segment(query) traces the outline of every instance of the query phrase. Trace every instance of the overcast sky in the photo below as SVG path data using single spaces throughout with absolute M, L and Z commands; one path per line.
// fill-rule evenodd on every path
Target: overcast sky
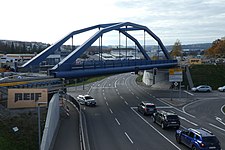
M 158 36 L 165 45 L 173 45 L 178 38 L 182 44 L 203 43 L 207 42 L 211 43 L 215 40 L 225 36 L 225 0 L 2 0 L 0 4 L 0 12 L 1 16 L 0 29 L 0 39 L 43 42 L 52 44 L 56 42 L 72 31 L 99 24 L 119 22 L 131 22 L 146 26 Z M 81 39 L 86 40 L 90 37 L 84 34 L 83 37 L 78 39 L 73 43 L 81 44 Z M 112 37 L 112 45 L 116 43 Z

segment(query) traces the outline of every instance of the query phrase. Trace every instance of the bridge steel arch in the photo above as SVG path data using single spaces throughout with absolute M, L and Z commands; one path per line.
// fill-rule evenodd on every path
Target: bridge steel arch
M 28 68 L 28 67 L 32 68 L 32 66 L 37 66 L 51 54 L 55 51 L 68 40 L 68 39 L 73 37 L 74 35 L 89 31 L 95 29 L 101 29 L 97 32 L 90 38 L 79 47 L 74 50 L 66 57 L 60 62 L 51 69 L 51 72 L 58 71 L 56 72 L 63 71 L 70 71 L 72 67 L 72 65 L 80 55 L 84 53 L 87 49 L 89 47 L 100 37 L 105 33 L 109 32 L 113 30 L 116 30 L 120 32 L 133 41 L 137 46 L 142 53 L 146 60 L 150 60 L 150 59 L 141 45 L 133 36 L 127 33 L 127 31 L 142 30 L 146 31 L 147 33 L 155 39 L 162 50 L 167 60 L 170 60 L 171 58 L 161 40 L 149 29 L 145 26 L 129 22 L 121 22 L 123 23 L 118 23 L 102 24 L 93 26 L 78 30 L 72 32 L 60 40 L 37 55 L 29 61 L 20 67 L 24 68 Z

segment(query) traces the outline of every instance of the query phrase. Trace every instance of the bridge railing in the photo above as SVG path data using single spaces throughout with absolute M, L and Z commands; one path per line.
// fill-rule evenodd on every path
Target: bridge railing
M 86 60 L 88 61 L 83 61 L 75 64 L 72 66 L 72 70 L 89 69 L 109 68 L 120 67 L 137 66 L 143 65 L 160 64 L 171 63 L 175 63 L 178 61 L 176 60 L 106 60 L 102 61 Z

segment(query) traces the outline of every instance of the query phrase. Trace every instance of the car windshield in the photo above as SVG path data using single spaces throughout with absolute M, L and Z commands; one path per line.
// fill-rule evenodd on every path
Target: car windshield
M 147 108 L 155 108 L 155 105 L 146 105 Z
M 168 114 L 167 119 L 178 119 L 178 116 L 176 115 L 169 115 Z
M 203 139 L 203 142 L 208 143 L 218 143 L 219 142 L 217 138 L 214 136 L 210 137 L 205 137 L 201 138 Z
M 85 99 L 89 100 L 87 99 L 94 99 L 90 96 L 85 96 Z

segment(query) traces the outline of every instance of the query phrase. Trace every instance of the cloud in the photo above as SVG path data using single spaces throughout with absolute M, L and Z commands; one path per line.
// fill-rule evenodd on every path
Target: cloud
M 178 38 L 186 40 L 193 43 L 198 42 L 211 42 L 214 40 L 219 38 L 225 34 L 223 30 L 225 23 L 225 9 L 224 0 L 219 1 L 211 0 L 188 0 L 190 1 L 182 0 L 179 1 L 175 0 L 159 0 L 124 0 L 120 1 L 117 1 L 116 5 L 125 11 L 133 11 L 137 13 L 131 18 L 126 18 L 138 23 L 140 22 L 144 25 L 152 29 L 152 31 L 157 33 L 162 36 L 162 38 L 166 37 L 165 40 L 167 43 L 171 43 Z M 136 11 L 141 9 L 142 12 Z M 188 41 L 183 41 L 184 44 Z
M 178 39 L 183 43 L 211 42 L 224 36 L 225 18 L 225 0 L 178 0 L 114 0 L 97 0 L 93 1 L 87 0 L 76 1 L 72 0 L 22 0 L 18 1 L 12 0 L 2 1 L 0 10 L 1 18 L 0 39 L 9 39 L 33 41 L 39 41 L 53 43 L 57 41 L 70 32 L 86 27 L 104 23 L 123 22 L 132 22 L 146 26 L 156 34 L 166 44 L 173 44 Z M 84 37 L 84 39 L 88 39 L 90 37 Z M 118 44 L 118 41 L 113 42 Z

